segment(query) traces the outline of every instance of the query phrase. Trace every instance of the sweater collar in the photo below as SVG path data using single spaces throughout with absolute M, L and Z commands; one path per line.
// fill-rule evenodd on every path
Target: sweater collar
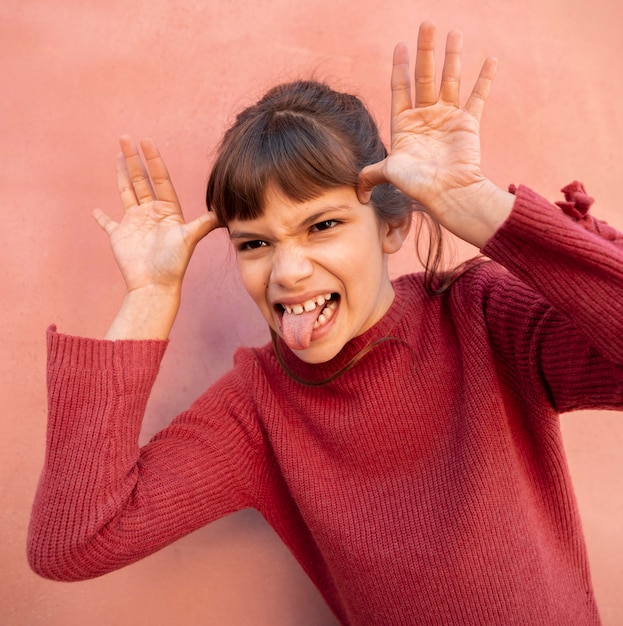
M 395 333 L 394 329 L 398 326 L 403 317 L 406 300 L 407 286 L 406 281 L 402 277 L 392 282 L 395 296 L 390 308 L 378 322 L 365 332 L 349 341 L 335 357 L 329 361 L 317 364 L 309 364 L 298 358 L 287 346 L 281 338 L 277 339 L 284 362 L 292 373 L 304 380 L 312 382 L 322 381 L 339 371 L 363 350 L 374 343 Z

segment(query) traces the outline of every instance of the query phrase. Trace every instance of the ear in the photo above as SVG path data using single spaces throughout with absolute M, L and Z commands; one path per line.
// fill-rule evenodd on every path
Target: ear
M 383 222 L 381 231 L 383 252 L 387 254 L 392 254 L 400 250 L 409 233 L 412 222 L 412 215 L 409 211 L 409 213 L 397 219 L 390 222 Z

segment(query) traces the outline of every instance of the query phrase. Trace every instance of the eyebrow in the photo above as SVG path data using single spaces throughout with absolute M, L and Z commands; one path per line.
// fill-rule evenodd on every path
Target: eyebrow
M 336 206 L 330 206 L 315 212 L 307 217 L 298 225 L 297 230 L 304 230 L 321 221 L 324 216 L 328 213 L 341 212 L 348 212 L 352 210 L 352 207 L 345 205 L 338 205 Z M 234 230 L 229 233 L 231 240 L 238 239 L 249 239 L 249 240 L 265 238 L 265 235 L 263 235 L 249 231 Z

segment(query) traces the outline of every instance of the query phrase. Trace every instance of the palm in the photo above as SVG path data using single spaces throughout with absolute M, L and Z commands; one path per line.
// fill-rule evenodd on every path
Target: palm
M 189 223 L 185 222 L 178 200 L 164 164 L 154 144 L 148 141 L 142 143 L 147 165 L 147 170 L 132 141 L 123 137 L 121 144 L 123 156 L 119 158 L 117 171 L 119 191 L 124 209 L 124 217 L 117 223 L 100 211 L 96 212 L 96 219 L 108 234 L 113 252 L 129 291 L 149 286 L 176 287 L 180 285 L 196 243 L 216 226 L 212 215 L 206 215 Z
M 138 205 L 126 211 L 123 219 L 116 229 L 111 232 L 110 241 L 113 252 L 129 289 L 136 288 L 150 283 L 169 284 L 175 283 L 183 273 L 192 251 L 184 231 L 184 222 L 180 215 L 175 211 L 175 207 L 163 202 L 155 202 L 150 205 Z
M 391 151 L 386 164 L 387 178 L 409 195 L 418 199 L 425 205 L 429 205 L 434 197 L 448 188 L 462 187 L 478 179 L 480 175 L 480 151 L 478 129 L 478 122 L 473 116 L 461 109 L 440 102 L 428 107 L 411 109 L 402 112 L 393 120 Z

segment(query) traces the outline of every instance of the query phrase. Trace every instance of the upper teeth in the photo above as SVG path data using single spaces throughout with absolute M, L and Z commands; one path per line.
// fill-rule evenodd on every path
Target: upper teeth
M 305 312 L 311 312 L 318 306 L 322 307 L 327 301 L 331 299 L 331 292 L 306 301 L 305 302 L 292 305 L 283 305 L 283 307 L 287 313 L 299 315 Z

